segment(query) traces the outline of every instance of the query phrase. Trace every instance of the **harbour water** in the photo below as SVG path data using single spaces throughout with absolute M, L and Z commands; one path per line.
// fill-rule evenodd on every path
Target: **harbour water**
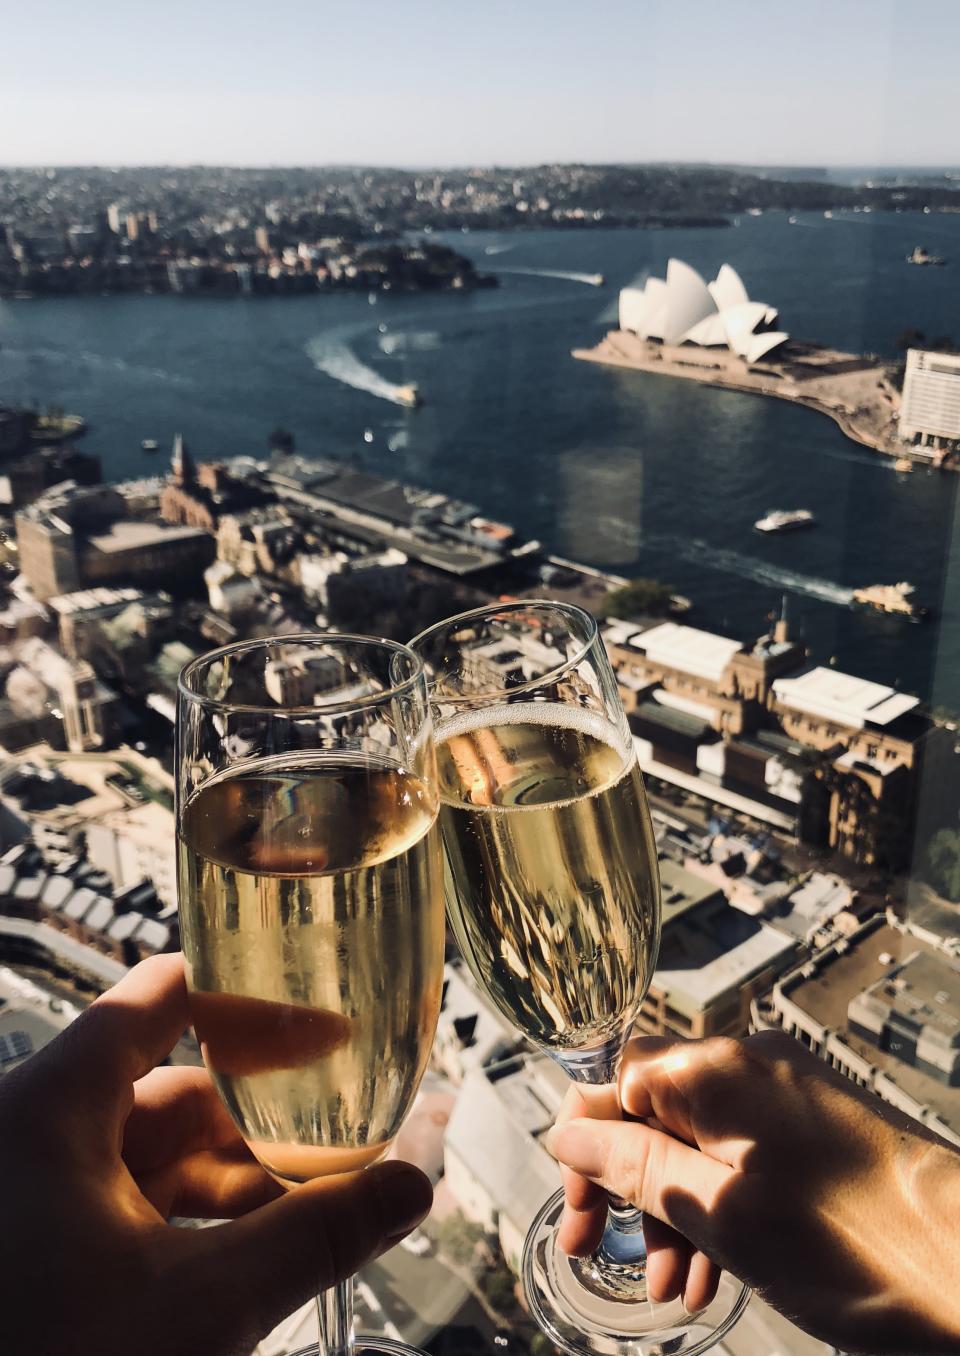
M 500 288 L 471 294 L 369 298 L 360 294 L 224 300 L 137 296 L 0 302 L 0 400 L 52 402 L 83 413 L 92 425 L 86 444 L 101 455 L 108 479 L 160 470 L 175 431 L 182 431 L 200 459 L 260 451 L 278 424 L 293 431 L 302 452 L 357 460 L 370 469 L 464 497 L 566 556 L 628 574 L 654 575 L 696 600 L 695 621 L 746 636 L 758 633 L 783 591 L 817 658 L 871 678 L 892 682 L 960 711 L 960 551 L 955 548 L 956 475 L 921 472 L 898 476 L 891 462 L 847 441 L 831 421 L 803 408 L 684 382 L 573 361 L 570 348 L 594 343 L 615 322 L 617 289 L 679 256 L 711 276 L 726 259 L 740 271 L 751 295 L 779 307 L 783 326 L 794 335 L 854 351 L 890 354 L 907 326 L 960 341 L 960 216 L 835 213 L 744 218 L 728 230 L 574 231 L 458 235 L 450 241 L 488 271 L 504 270 Z M 850 609 L 853 587 L 908 578 L 936 616 L 924 626 Z M 802 533 L 762 537 L 751 525 L 770 508 L 811 508 L 819 526 Z M 910 269 L 904 258 L 918 242 L 952 262 L 944 269 Z M 397 385 L 416 382 L 427 402 L 416 411 L 397 403 Z M 142 452 L 143 438 L 159 439 L 160 455 Z

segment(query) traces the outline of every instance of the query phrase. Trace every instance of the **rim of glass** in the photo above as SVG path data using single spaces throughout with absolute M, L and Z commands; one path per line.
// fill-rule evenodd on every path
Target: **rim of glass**
M 422 660 L 417 647 L 425 638 L 459 624 L 484 616 L 490 616 L 503 613 L 550 609 L 585 621 L 588 634 L 588 638 L 572 657 L 545 673 L 516 686 L 492 688 L 488 690 L 462 694 L 443 694 L 435 700 L 451 704 L 476 702 L 508 694 L 512 696 L 525 693 L 558 680 L 587 657 L 600 635 L 597 620 L 591 613 L 575 604 L 545 599 L 529 599 L 482 606 L 453 615 L 422 630 L 408 642 L 409 648 Z M 428 692 L 433 700 L 432 684 L 427 674 Z
M 407 694 L 422 678 L 426 687 L 424 665 L 420 656 L 408 645 L 381 637 L 373 637 L 357 633 L 295 632 L 231 643 L 199 655 L 183 666 L 178 675 L 177 696 L 212 710 L 279 717 L 340 714 L 377 705 Z M 401 682 L 378 692 L 344 701 L 323 702 L 307 706 L 264 705 L 234 702 L 208 696 L 193 689 L 188 684 L 196 673 L 218 661 L 242 653 L 265 649 L 283 643 L 299 643 L 319 648 L 321 644 L 328 646 L 344 643 L 378 648 L 409 658 L 414 670 Z

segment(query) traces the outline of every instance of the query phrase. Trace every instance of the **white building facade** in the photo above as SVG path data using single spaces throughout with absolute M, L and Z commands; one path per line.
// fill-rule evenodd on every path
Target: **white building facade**
M 899 423 L 899 437 L 910 442 L 918 441 L 920 445 L 940 448 L 960 441 L 960 355 L 912 349 L 908 350 Z

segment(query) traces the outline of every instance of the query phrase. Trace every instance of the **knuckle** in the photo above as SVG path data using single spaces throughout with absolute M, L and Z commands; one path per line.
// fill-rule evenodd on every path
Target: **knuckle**
M 645 1200 L 650 1160 L 650 1137 L 642 1133 L 623 1133 L 617 1137 L 610 1151 L 604 1176 L 609 1186 L 625 1199 L 640 1208 Z
M 744 1042 L 734 1037 L 728 1036 L 711 1038 L 706 1044 L 706 1051 L 711 1063 L 722 1068 L 735 1066 L 743 1063 L 745 1059 Z

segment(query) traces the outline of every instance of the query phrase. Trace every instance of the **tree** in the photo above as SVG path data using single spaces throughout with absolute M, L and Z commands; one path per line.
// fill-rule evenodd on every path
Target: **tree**
M 459 1213 L 452 1213 L 439 1224 L 436 1231 L 437 1242 L 441 1251 L 452 1261 L 460 1265 L 468 1265 L 474 1260 L 477 1247 L 484 1236 L 483 1228 Z
M 295 449 L 295 439 L 293 433 L 279 425 L 272 432 L 269 437 L 268 444 L 270 451 L 278 451 L 290 455 Z
M 948 828 L 942 828 L 933 835 L 927 847 L 925 876 L 928 882 L 941 896 L 954 903 L 960 903 L 960 831 Z
M 651 579 L 638 578 L 614 590 L 602 601 L 597 610 L 602 617 L 614 617 L 628 619 L 639 616 L 663 616 L 670 610 L 672 591 L 670 586 Z
M 516 1305 L 516 1278 L 504 1264 L 484 1274 L 481 1284 L 492 1306 L 502 1313 L 508 1313 Z
M 911 348 L 922 348 L 925 344 L 925 334 L 916 327 L 907 327 L 896 340 L 896 348 L 900 351 L 905 351 Z

